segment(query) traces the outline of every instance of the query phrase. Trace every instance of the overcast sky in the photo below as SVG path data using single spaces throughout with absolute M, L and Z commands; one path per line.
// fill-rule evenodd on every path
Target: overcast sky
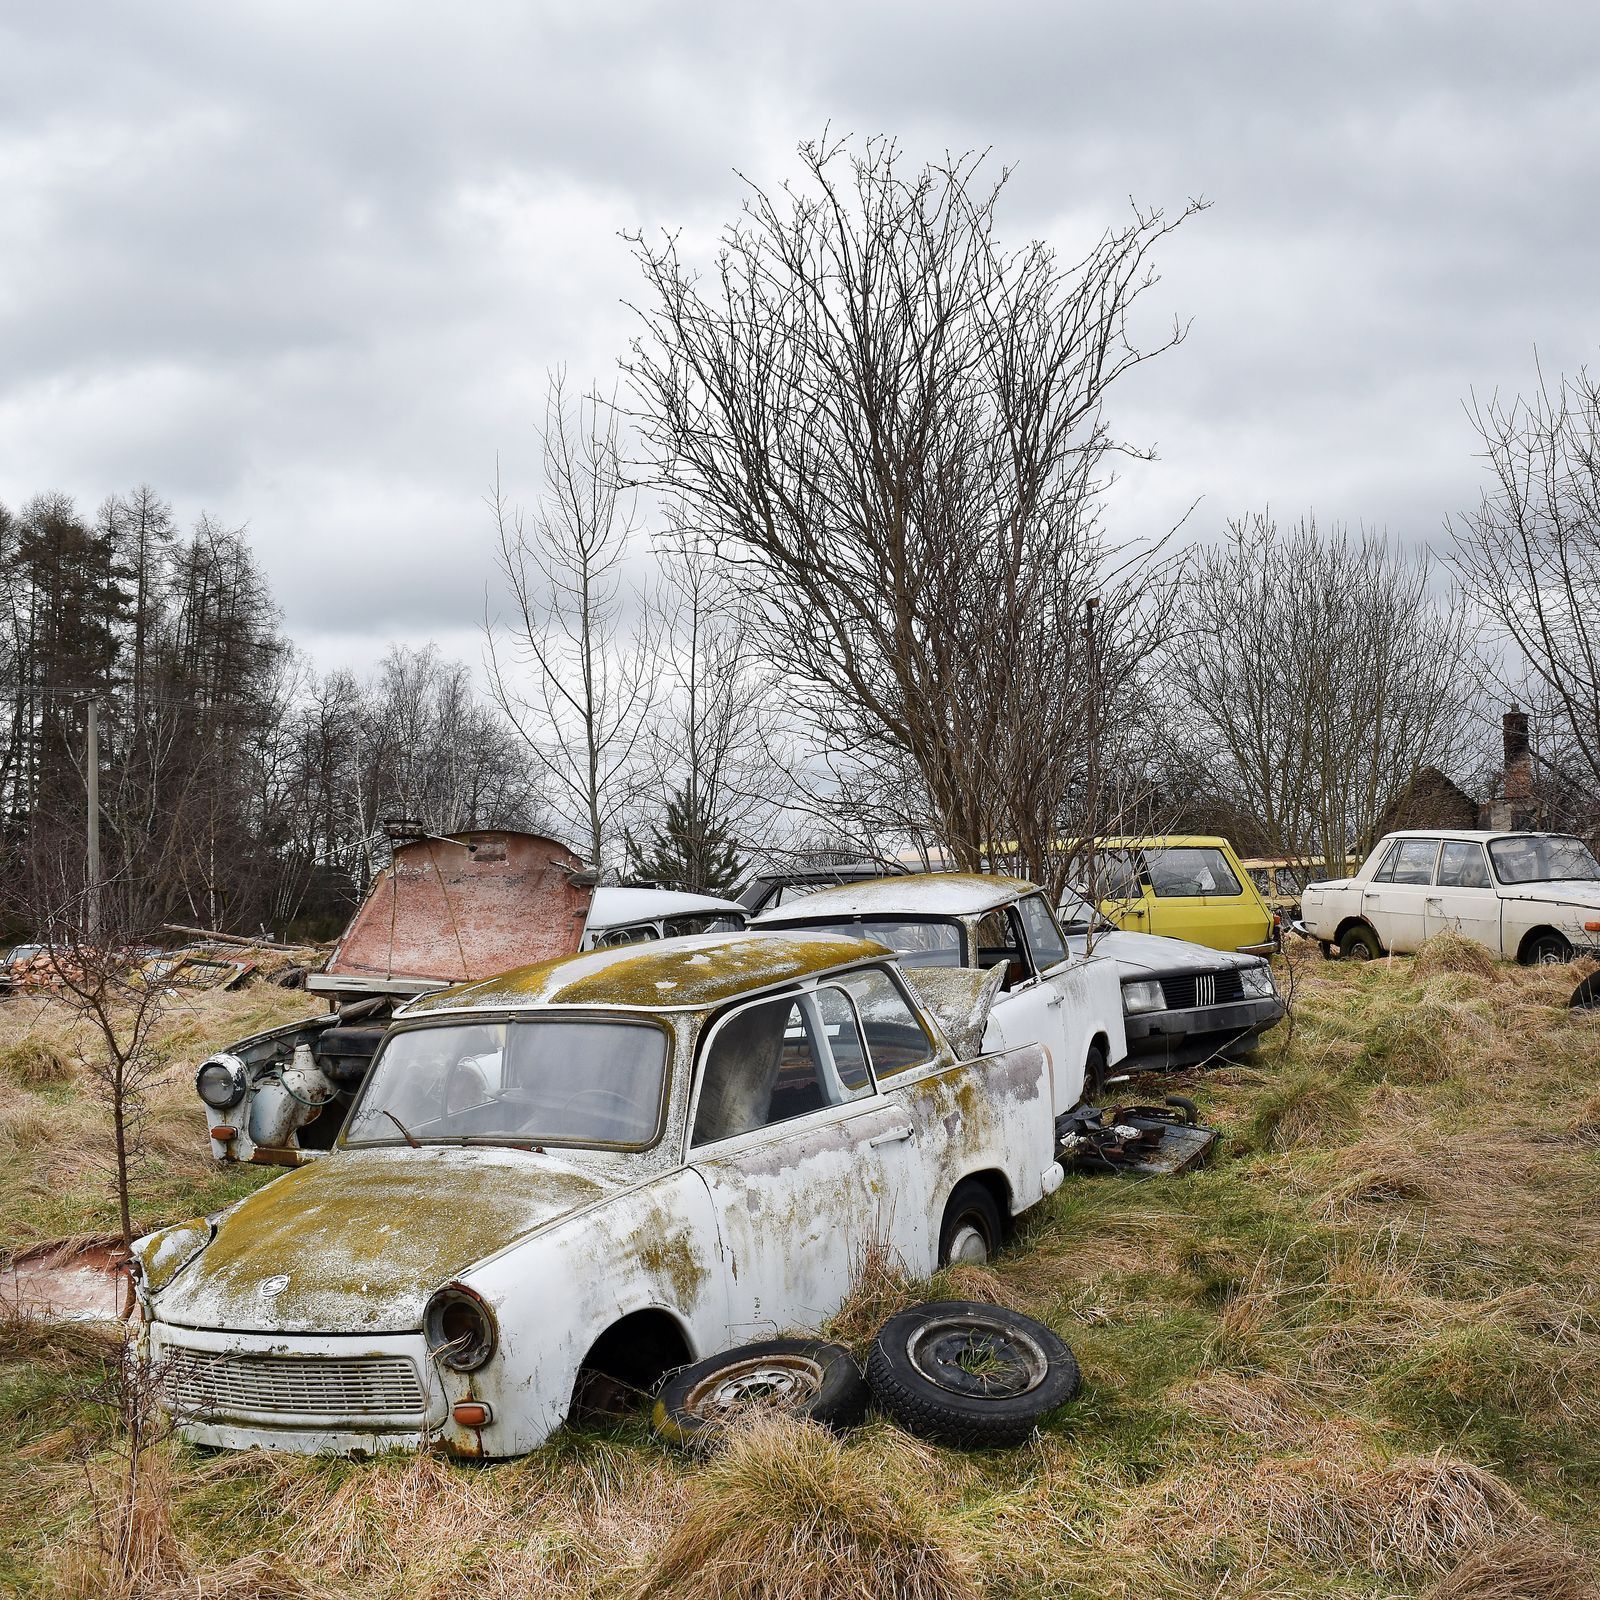
M 1160 451 L 1118 491 L 1111 525 L 1132 537 L 1158 532 L 1199 496 L 1191 529 L 1204 535 L 1251 506 L 1363 523 L 1437 545 L 1445 514 L 1474 500 L 1480 477 L 1460 403 L 1469 389 L 1528 387 L 1537 348 L 1548 372 L 1600 358 L 1600 6 L 1573 4 L 964 4 L 564 4 L 44 3 L 0 7 L 0 503 L 55 487 L 91 509 L 106 493 L 148 480 L 189 520 L 203 507 L 249 529 L 294 637 L 323 665 L 368 666 L 392 640 L 435 641 L 476 663 L 491 532 L 483 502 L 499 453 L 510 490 L 532 497 L 536 422 L 547 367 L 610 384 L 630 330 L 635 273 L 619 231 L 674 226 L 704 258 L 741 197 L 735 167 L 766 183 L 794 172 L 794 145 L 822 129 L 896 135 L 913 158 L 984 146 L 1017 171 L 1001 216 L 1007 238 L 1047 237 L 1069 255 L 1125 213 L 1128 198 L 1171 209 L 1200 194 L 1214 203 L 1160 254 L 1159 309 L 1193 320 L 1188 343 L 1135 374 L 1110 407 L 1121 432 Z

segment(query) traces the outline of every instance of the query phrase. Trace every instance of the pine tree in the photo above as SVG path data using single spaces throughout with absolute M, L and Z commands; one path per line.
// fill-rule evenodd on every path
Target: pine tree
M 737 845 L 722 823 L 694 802 L 687 791 L 680 789 L 669 797 L 663 826 L 652 828 L 649 852 L 630 832 L 624 833 L 630 870 L 635 877 L 687 892 L 720 895 L 728 894 L 744 871 Z

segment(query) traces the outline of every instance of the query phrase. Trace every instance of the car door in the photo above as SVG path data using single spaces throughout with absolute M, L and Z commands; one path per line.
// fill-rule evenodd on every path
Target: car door
M 1450 929 L 1486 947 L 1499 956 L 1503 954 L 1500 898 L 1493 884 L 1483 844 L 1472 840 L 1446 840 L 1441 846 L 1433 891 L 1425 900 L 1425 938 Z
M 854 1015 L 842 995 L 820 1001 L 812 992 L 792 993 L 735 1007 L 714 1022 L 702 1047 L 688 1155 L 711 1195 L 721 1243 L 730 1342 L 768 1337 L 789 1329 L 815 1329 L 842 1303 L 864 1251 L 878 1238 L 895 1245 L 894 1220 L 903 1203 L 899 1182 L 909 1164 L 915 1129 L 905 1111 L 876 1092 Z
M 1060 1060 L 1064 1044 L 1061 1011 L 1063 996 L 1057 987 L 1039 982 L 1039 974 L 1033 962 L 1021 918 L 1014 904 L 988 911 L 976 922 L 974 964 L 986 970 L 1001 964 L 1008 968 L 1005 982 L 991 1009 L 984 1039 L 984 1050 L 998 1050 L 1034 1042 L 1042 1043 Z
M 1386 950 L 1401 953 L 1415 952 L 1426 936 L 1426 904 L 1433 891 L 1435 867 L 1441 843 L 1437 838 L 1406 838 L 1398 840 L 1362 893 L 1362 912 Z
M 1153 934 L 1184 939 L 1227 951 L 1262 942 L 1270 935 L 1270 917 L 1261 898 L 1247 878 L 1236 872 L 1222 849 L 1212 845 L 1172 845 L 1146 848 L 1145 856 L 1152 896 L 1147 930 Z

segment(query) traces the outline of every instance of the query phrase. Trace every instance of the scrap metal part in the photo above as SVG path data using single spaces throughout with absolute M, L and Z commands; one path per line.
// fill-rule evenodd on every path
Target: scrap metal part
M 1056 1120 L 1062 1166 L 1088 1172 L 1113 1172 L 1140 1176 L 1173 1175 L 1197 1167 L 1208 1158 L 1220 1136 L 1217 1130 L 1200 1124 L 1195 1103 L 1181 1096 L 1168 1096 L 1162 1106 L 1081 1107 Z

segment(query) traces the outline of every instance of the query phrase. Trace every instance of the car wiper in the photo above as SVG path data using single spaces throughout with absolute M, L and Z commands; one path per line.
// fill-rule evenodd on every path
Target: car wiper
M 411 1148 L 420 1148 L 420 1142 L 401 1121 L 394 1113 L 386 1108 L 381 1108 L 383 1114 L 395 1125 Z

